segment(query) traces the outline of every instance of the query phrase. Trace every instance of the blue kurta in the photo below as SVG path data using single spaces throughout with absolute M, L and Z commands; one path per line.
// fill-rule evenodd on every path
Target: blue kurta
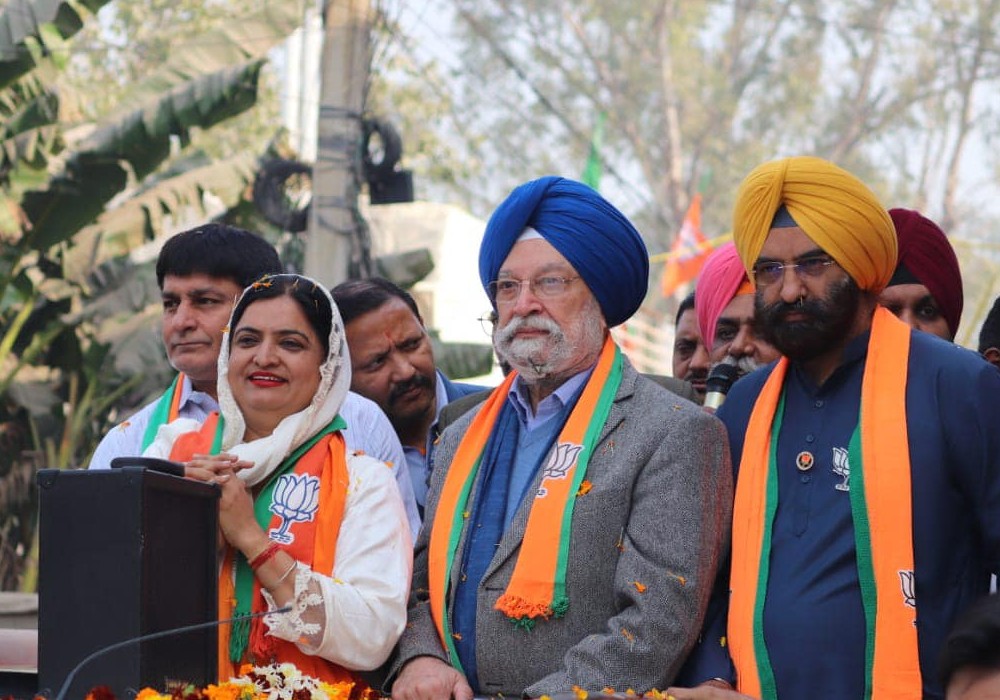
M 813 698 L 820 690 L 825 697 L 863 697 L 865 627 L 856 567 L 854 533 L 849 500 L 850 476 L 847 448 L 857 422 L 869 333 L 848 344 L 841 367 L 819 388 L 793 363 L 785 381 L 786 407 L 778 444 L 779 503 L 774 522 L 768 589 L 764 612 L 764 632 L 780 699 Z M 957 614 L 989 589 L 989 573 L 1000 571 L 1000 373 L 974 353 L 921 332 L 912 332 L 906 395 L 907 426 L 911 468 L 918 641 L 925 698 L 944 697 L 935 676 L 938 652 Z M 736 383 L 718 414 L 728 429 L 734 467 L 737 473 L 751 410 L 774 365 L 770 365 Z M 717 630 L 707 633 L 692 666 L 698 670 L 688 681 L 730 675 L 730 668 L 719 647 Z M 803 452 L 813 459 L 813 467 L 802 471 L 798 465 L 810 462 Z

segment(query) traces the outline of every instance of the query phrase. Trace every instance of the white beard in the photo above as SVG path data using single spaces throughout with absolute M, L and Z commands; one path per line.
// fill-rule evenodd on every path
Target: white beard
M 516 317 L 495 332 L 493 340 L 497 355 L 504 358 L 529 383 L 560 376 L 573 369 L 571 365 L 580 353 L 581 348 L 595 348 L 599 351 L 604 341 L 605 328 L 599 308 L 594 301 L 594 313 L 582 313 L 570 322 L 565 330 L 552 319 L 539 316 Z M 517 338 L 514 334 L 523 329 L 534 329 L 548 332 L 543 337 Z

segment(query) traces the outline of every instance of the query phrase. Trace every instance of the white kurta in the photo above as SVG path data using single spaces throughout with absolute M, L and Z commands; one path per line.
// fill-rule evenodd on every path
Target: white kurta
M 405 511 L 391 470 L 383 463 L 366 456 L 348 456 L 347 465 L 350 480 L 343 519 L 337 540 L 333 572 L 316 572 L 300 562 L 296 577 L 295 593 L 290 614 L 264 619 L 273 635 L 296 644 L 303 653 L 319 656 L 350 670 L 373 670 L 385 662 L 403 631 L 406 621 L 406 609 L 412 570 L 412 549 Z M 265 589 L 264 595 L 270 610 L 278 607 Z

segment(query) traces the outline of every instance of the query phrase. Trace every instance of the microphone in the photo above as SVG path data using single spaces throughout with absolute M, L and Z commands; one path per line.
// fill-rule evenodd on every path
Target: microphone
M 730 388 L 739 376 L 739 372 L 734 359 L 728 355 L 723 361 L 715 365 L 710 371 L 706 380 L 706 393 L 703 407 L 714 412 L 722 405 Z
M 76 665 L 67 676 L 63 683 L 55 700 L 63 700 L 78 672 L 93 660 L 111 652 L 127 646 L 153 640 L 205 629 L 244 620 L 248 620 L 268 615 L 288 613 L 293 609 L 290 605 L 270 611 L 267 611 L 217 620 L 164 630 L 124 640 L 99 649 L 87 656 Z

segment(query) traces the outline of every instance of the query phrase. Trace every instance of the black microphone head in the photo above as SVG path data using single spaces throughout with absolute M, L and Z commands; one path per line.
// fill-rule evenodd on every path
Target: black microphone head
M 739 376 L 739 372 L 736 365 L 724 362 L 720 362 L 711 369 L 706 380 L 706 392 L 717 392 L 725 395 Z

